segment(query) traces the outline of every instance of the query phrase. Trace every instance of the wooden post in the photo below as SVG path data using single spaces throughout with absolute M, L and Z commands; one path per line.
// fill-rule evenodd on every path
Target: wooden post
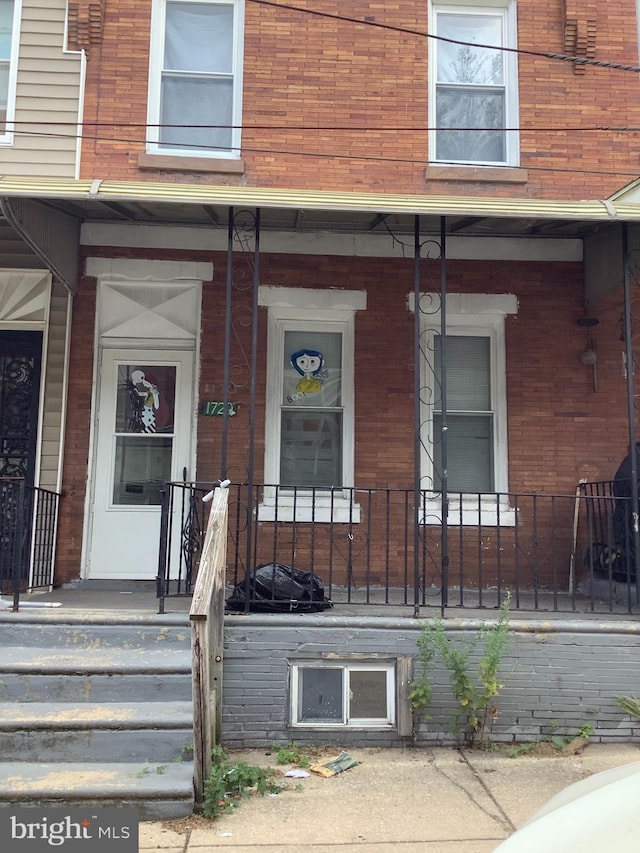
M 204 787 L 211 770 L 211 750 L 220 740 L 221 731 L 225 578 L 228 502 L 228 488 L 217 488 L 214 494 L 190 611 L 190 618 L 192 629 L 192 690 L 194 721 L 194 783 L 196 807 L 201 806 L 204 798 Z

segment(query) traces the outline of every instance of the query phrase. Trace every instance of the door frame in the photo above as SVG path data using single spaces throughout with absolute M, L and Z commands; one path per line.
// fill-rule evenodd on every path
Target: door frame
M 191 382 L 187 396 L 191 402 L 189 422 L 182 437 L 188 447 L 186 463 L 192 477 L 195 473 L 196 455 L 196 430 L 197 424 L 195 400 L 195 394 L 197 386 L 197 369 L 196 354 L 193 348 L 179 346 L 165 347 L 153 346 L 151 340 L 148 347 L 99 347 L 96 362 L 94 394 L 94 403 L 92 407 L 92 432 L 90 470 L 87 493 L 87 515 L 85 523 L 85 540 L 86 554 L 83 560 L 83 578 L 91 580 L 102 580 L 109 581 L 108 577 L 95 576 L 91 569 L 91 561 L 96 518 L 96 501 L 105 497 L 98 492 L 98 465 L 106 460 L 99 460 L 99 452 L 106 447 L 103 443 L 105 436 L 100 435 L 100 421 L 105 413 L 100 411 L 103 388 L 102 366 L 104 358 L 109 357 L 108 366 L 114 366 L 120 361 L 127 363 L 148 362 L 152 364 L 160 361 L 162 356 L 170 363 L 174 355 L 182 359 L 188 356 L 191 361 Z M 175 456 L 172 460 L 172 479 L 185 467 L 184 463 L 176 464 Z M 111 485 L 114 472 L 110 471 L 104 475 L 108 477 Z M 176 394 L 176 410 L 179 404 L 178 394 Z M 105 371 L 104 379 L 112 379 L 111 375 L 107 376 Z M 149 512 L 154 507 L 145 507 L 145 511 Z M 102 425 L 109 431 L 103 420 Z M 157 509 L 159 516 L 160 508 L 158 504 Z
M 93 526 L 96 458 L 97 454 L 97 425 L 99 394 L 99 372 L 103 349 L 139 350 L 141 357 L 149 350 L 164 351 L 169 355 L 173 351 L 193 351 L 192 393 L 194 404 L 192 411 L 190 438 L 190 468 L 195 474 L 197 457 L 197 416 L 195 403 L 200 381 L 200 341 L 202 285 L 213 278 L 213 266 L 210 262 L 170 261 L 88 257 L 86 263 L 86 274 L 96 278 L 96 314 L 94 331 L 91 402 L 87 472 L 87 485 L 84 508 L 81 559 L 79 576 L 81 580 L 89 579 L 89 558 Z M 142 328 L 138 337 L 132 338 L 119 330 L 108 326 L 103 309 L 103 290 L 113 284 L 121 287 L 152 286 L 159 284 L 177 285 L 194 294 L 193 310 L 189 315 L 190 328 L 174 329 L 180 333 L 163 338 L 147 331 L 148 326 Z

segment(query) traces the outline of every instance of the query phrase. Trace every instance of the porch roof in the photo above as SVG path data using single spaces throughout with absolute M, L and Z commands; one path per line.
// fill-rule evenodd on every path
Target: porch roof
M 243 210 L 260 209 L 260 230 L 283 233 L 346 235 L 350 236 L 383 234 L 385 230 L 394 235 L 412 239 L 416 215 L 420 216 L 420 237 L 439 235 L 442 217 L 446 217 L 446 233 L 460 237 L 519 237 L 561 239 L 606 238 L 613 233 L 621 241 L 621 222 L 640 223 L 640 201 L 623 192 L 608 199 L 573 200 L 347 192 L 163 182 L 137 182 L 88 179 L 0 176 L 0 265 L 4 267 L 45 266 L 73 293 L 77 285 L 79 230 L 81 223 L 100 224 L 172 225 L 226 231 L 233 208 L 236 215 Z M 616 247 L 603 269 L 607 284 L 588 282 L 589 293 L 611 288 L 611 264 L 620 266 L 619 251 Z
M 576 236 L 606 223 L 640 221 L 640 204 L 616 199 L 562 200 L 473 196 L 423 195 L 322 191 L 205 184 L 114 181 L 110 180 L 0 176 L 0 198 L 20 198 L 38 200 L 85 221 L 171 222 L 223 227 L 230 207 L 261 208 L 263 228 L 308 230 L 321 228 L 348 231 L 372 231 L 386 221 L 406 232 L 412 231 L 414 215 L 426 217 L 422 228 L 437 230 L 440 216 L 448 216 L 451 231 L 468 235 L 481 234 Z

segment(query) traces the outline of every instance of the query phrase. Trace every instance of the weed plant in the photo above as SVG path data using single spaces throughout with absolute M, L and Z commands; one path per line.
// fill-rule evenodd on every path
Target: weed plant
M 283 790 L 283 786 L 277 782 L 274 771 L 270 768 L 262 768 L 239 761 L 230 761 L 229 756 L 223 748 L 217 746 L 212 749 L 212 766 L 210 774 L 204 785 L 203 816 L 214 820 L 218 815 L 233 811 L 242 799 L 254 794 L 264 795 L 268 793 L 278 793 Z
M 463 738 L 468 746 L 485 746 L 492 724 L 498 713 L 495 700 L 504 685 L 498 677 L 509 643 L 509 610 L 510 598 L 508 594 L 502 603 L 498 620 L 493 623 L 485 623 L 475 637 L 465 641 L 454 640 L 442 619 L 438 618 L 431 623 L 423 624 L 417 643 L 420 672 L 410 687 L 410 700 L 415 710 L 428 720 L 427 709 L 431 701 L 433 690 L 430 675 L 432 662 L 437 652 L 448 671 L 452 690 L 457 703 L 453 718 L 452 732 Z M 478 665 L 476 678 L 471 674 L 470 657 L 480 643 L 484 646 Z

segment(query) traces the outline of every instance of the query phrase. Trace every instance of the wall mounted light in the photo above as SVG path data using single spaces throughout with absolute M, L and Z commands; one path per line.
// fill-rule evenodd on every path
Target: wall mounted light
M 586 309 L 584 315 L 576 321 L 578 326 L 586 330 L 586 346 L 581 354 L 580 359 L 583 364 L 592 366 L 593 376 L 593 391 L 597 392 L 597 355 L 591 330 L 599 324 L 599 320 L 589 315 Z

